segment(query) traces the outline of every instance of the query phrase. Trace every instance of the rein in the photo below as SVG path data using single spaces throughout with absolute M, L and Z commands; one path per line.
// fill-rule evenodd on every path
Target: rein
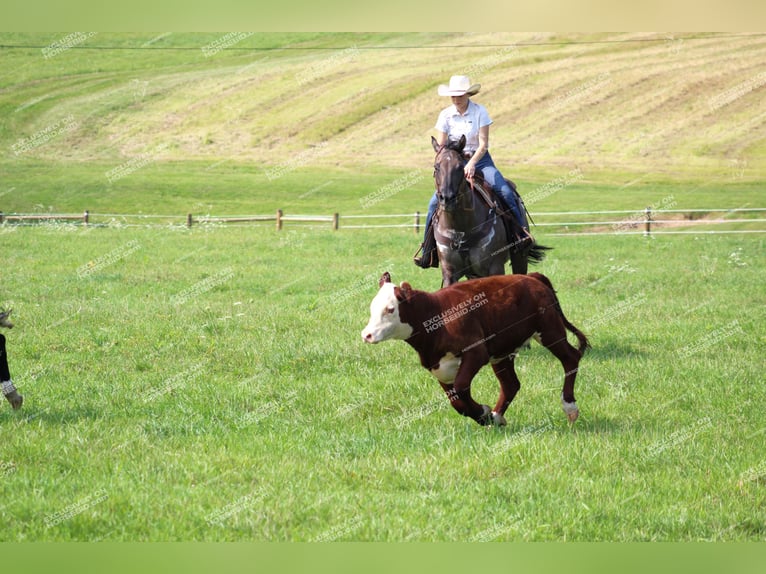
M 466 183 L 468 184 L 472 192 L 478 192 L 478 193 L 485 203 L 490 209 L 497 209 L 497 204 L 490 193 L 486 189 L 484 185 L 480 184 L 474 185 L 473 179 L 469 180 L 464 176 L 462 185 Z M 464 156 L 459 152 L 453 148 L 449 148 L 448 144 L 442 144 L 436 154 L 437 160 L 439 156 L 446 148 L 459 154 L 461 161 L 461 167 L 464 167 L 466 162 Z M 458 195 L 464 192 L 460 189 L 458 189 Z

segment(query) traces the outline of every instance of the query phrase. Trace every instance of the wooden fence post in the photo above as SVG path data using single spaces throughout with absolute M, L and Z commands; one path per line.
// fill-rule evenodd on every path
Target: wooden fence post
M 276 230 L 279 231 L 282 229 L 282 220 L 283 212 L 281 209 L 277 209 L 276 216 Z
M 420 233 L 420 212 L 416 210 L 415 215 L 415 233 L 416 235 Z
M 1 210 L 0 212 L 0 225 L 3 224 L 5 219 L 4 214 Z
M 650 207 L 646 207 L 645 212 L 645 227 L 644 236 L 646 237 L 650 236 L 651 230 L 651 209 Z
M 193 224 L 193 217 L 191 213 L 188 213 L 187 215 L 187 219 L 186 223 L 188 228 L 191 228 Z
M 337 231 L 339 227 L 339 213 L 334 213 L 333 215 L 332 226 L 334 231 Z
M 84 225 L 88 225 L 89 223 L 89 211 L 87 210 L 86 209 L 83 215 L 83 221 Z

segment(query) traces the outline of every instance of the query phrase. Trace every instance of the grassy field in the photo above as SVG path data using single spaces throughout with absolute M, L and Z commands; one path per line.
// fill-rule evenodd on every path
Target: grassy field
M 77 36 L 78 47 L 52 53 L 58 35 L 2 35 L 0 57 L 0 212 L 9 213 L 93 213 L 95 225 L 0 225 L 3 260 L 0 306 L 13 307 L 17 326 L 7 333 L 12 377 L 27 400 L 20 412 L 0 405 L 1 541 L 148 540 L 390 541 L 591 540 L 766 540 L 762 351 L 764 347 L 764 235 L 707 235 L 710 224 L 696 223 L 690 235 L 644 238 L 633 235 L 559 237 L 550 226 L 535 229 L 539 241 L 555 248 L 539 269 L 551 277 L 568 317 L 592 339 L 593 349 L 583 360 L 576 390 L 582 418 L 570 429 L 558 403 L 563 376 L 555 359 L 536 345 L 517 361 L 522 390 L 507 413 L 508 428 L 487 430 L 456 414 L 410 348 L 400 342 L 366 347 L 359 336 L 383 270 L 426 291 L 440 287 L 440 273 L 411 265 L 420 237 L 405 229 L 350 230 L 342 215 L 423 213 L 431 187 L 429 131 L 441 104 L 434 87 L 454 73 L 467 72 L 484 85 L 479 99 L 493 114 L 493 152 L 501 168 L 517 181 L 532 213 L 624 209 L 626 227 L 649 205 L 690 211 L 678 216 L 686 227 L 694 209 L 763 208 L 764 157 L 763 37 L 685 39 L 680 35 L 264 34 L 233 37 L 173 34 Z M 280 207 L 287 214 L 341 214 L 340 232 L 323 225 L 197 225 L 187 230 L 184 216 L 270 214 Z M 478 400 L 492 404 L 498 390 L 489 370 L 473 383 Z M 716 229 L 763 230 L 763 223 L 747 222 Z
M 381 271 L 425 289 L 438 288 L 438 273 L 418 270 L 408 262 L 413 237 L 408 233 L 275 231 L 256 228 L 122 229 L 45 226 L 3 230 L 5 303 L 16 308 L 18 326 L 8 334 L 12 373 L 26 400 L 22 412 L 2 408 L 3 540 L 764 540 L 764 480 L 761 352 L 763 348 L 763 239 L 688 237 L 647 240 L 635 237 L 553 239 L 555 250 L 541 269 L 553 279 L 569 318 L 588 332 L 595 348 L 584 360 L 578 383 L 581 420 L 570 430 L 558 403 L 562 376 L 559 365 L 538 345 L 518 361 L 522 390 L 509 411 L 507 429 L 484 429 L 454 413 L 440 390 L 404 342 L 366 347 L 359 336 Z M 483 371 L 474 383 L 476 396 L 490 404 L 497 394 L 492 374 Z

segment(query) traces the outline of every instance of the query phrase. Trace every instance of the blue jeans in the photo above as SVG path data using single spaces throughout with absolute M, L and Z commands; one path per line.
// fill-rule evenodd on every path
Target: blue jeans
M 494 192 L 501 196 L 507 205 L 513 212 L 520 224 L 524 221 L 521 213 L 521 209 L 511 188 L 494 164 L 489 152 L 486 152 L 476 166 L 477 170 L 481 170 L 483 176 L 486 182 L 490 184 Z M 435 192 L 429 203 L 426 224 L 426 234 L 429 230 L 432 218 L 438 206 L 438 201 Z

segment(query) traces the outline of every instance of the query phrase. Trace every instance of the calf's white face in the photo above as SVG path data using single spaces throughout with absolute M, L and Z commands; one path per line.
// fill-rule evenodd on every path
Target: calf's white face
M 389 282 L 382 285 L 378 293 L 372 301 L 370 307 L 370 319 L 367 325 L 362 331 L 361 336 L 366 343 L 376 343 L 390 339 L 406 339 L 413 333 L 413 327 L 401 321 L 399 314 L 399 302 L 396 296 L 394 284 Z

